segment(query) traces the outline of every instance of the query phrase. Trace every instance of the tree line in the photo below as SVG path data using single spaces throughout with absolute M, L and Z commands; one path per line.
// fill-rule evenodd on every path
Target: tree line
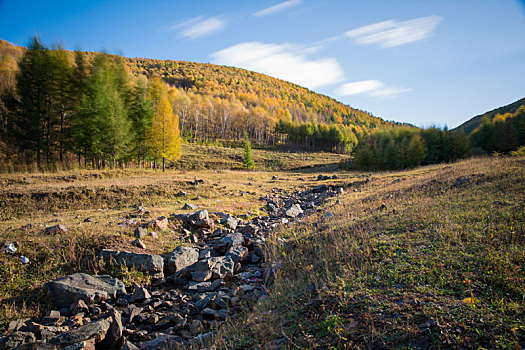
M 119 57 L 102 54 L 95 55 L 91 60 L 87 60 L 83 52 L 77 51 L 72 55 L 59 47 L 52 49 L 46 47 L 35 37 L 20 59 L 13 83 L 2 91 L 2 141 L 17 150 L 18 160 L 36 163 L 38 167 L 50 167 L 57 162 L 64 162 L 66 158 L 74 156 L 80 164 L 97 167 L 116 166 L 134 161 L 143 165 L 148 161 L 155 166 L 161 162 L 164 168 L 166 161 L 177 160 L 181 153 L 181 142 L 178 118 L 171 107 L 175 96 L 159 78 L 134 77 L 127 72 L 125 64 Z
M 0 136 L 0 155 L 18 162 L 34 163 L 49 167 L 56 163 L 71 163 L 73 158 L 81 165 L 99 167 L 129 163 L 144 164 L 176 159 L 180 154 L 180 142 L 175 127 L 185 142 L 211 144 L 239 144 L 246 136 L 257 145 L 289 144 L 297 149 L 351 152 L 357 140 L 356 136 L 390 123 L 293 84 L 260 74 L 235 68 L 195 63 L 126 58 L 109 54 L 77 51 L 73 53 L 57 47 L 47 48 L 35 37 L 27 49 L 13 46 L 6 42 L 0 42 L 0 114 L 2 125 Z
M 491 153 L 495 152 L 502 153 L 507 153 L 517 149 L 521 146 L 525 146 L 525 105 L 522 105 L 516 112 L 512 113 L 498 114 L 491 120 L 487 117 L 483 118 L 480 126 L 474 130 L 470 137 L 472 145 L 477 152 L 484 152 Z
M 355 151 L 357 165 L 362 168 L 379 170 L 412 168 L 418 166 L 446 162 L 450 162 L 467 157 L 470 153 L 470 147 L 468 137 L 461 131 L 451 131 L 434 127 L 425 129 L 403 127 L 383 130 L 373 133 L 362 138 Z
M 516 112 L 496 115 L 491 121 L 488 117 L 484 117 L 479 127 L 475 129 L 468 138 L 461 129 L 453 130 L 441 129 L 434 127 L 425 129 L 402 127 L 381 130 L 361 137 L 355 151 L 357 165 L 362 168 L 383 170 L 392 169 L 402 169 L 411 168 L 422 165 L 450 162 L 467 157 L 474 154 L 480 155 L 498 153 L 505 153 L 522 154 L 515 151 L 525 146 L 525 106 L 521 106 Z

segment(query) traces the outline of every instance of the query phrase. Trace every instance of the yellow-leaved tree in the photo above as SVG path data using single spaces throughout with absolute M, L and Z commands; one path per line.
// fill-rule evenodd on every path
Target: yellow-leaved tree
M 155 113 L 151 127 L 148 133 L 148 139 L 150 155 L 155 161 L 162 159 L 162 168 L 165 172 L 166 161 L 174 161 L 179 159 L 181 155 L 181 141 L 178 117 L 174 113 L 169 99 L 167 87 L 158 79 L 154 79 L 151 84 L 150 92 L 155 108 Z

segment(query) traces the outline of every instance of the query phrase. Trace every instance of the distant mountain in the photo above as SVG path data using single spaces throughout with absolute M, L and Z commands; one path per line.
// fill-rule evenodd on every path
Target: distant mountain
M 483 118 L 487 117 L 491 120 L 497 115 L 499 114 L 514 113 L 518 110 L 520 106 L 525 105 L 525 97 L 519 100 L 507 105 L 503 106 L 480 115 L 474 117 L 465 122 L 452 130 L 464 130 L 465 134 L 469 135 L 480 125 Z

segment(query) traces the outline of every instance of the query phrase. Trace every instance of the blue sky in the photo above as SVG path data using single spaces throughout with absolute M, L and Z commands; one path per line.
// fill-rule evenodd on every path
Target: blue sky
M 46 44 L 61 43 L 66 49 L 103 50 L 128 56 L 218 63 L 250 69 L 294 82 L 386 119 L 407 122 L 420 126 L 436 125 L 454 127 L 473 116 L 525 97 L 525 7 L 522 0 L 480 0 L 402 1 L 380 0 L 356 1 L 330 0 L 242 1 L 23 1 L 0 0 L 0 38 L 24 46 L 32 35 L 39 35 Z

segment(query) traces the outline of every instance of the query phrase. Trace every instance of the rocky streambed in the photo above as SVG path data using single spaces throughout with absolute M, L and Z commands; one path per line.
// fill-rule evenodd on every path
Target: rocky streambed
M 145 225 L 155 225 L 162 229 L 171 221 L 179 222 L 182 230 L 191 236 L 192 245 L 178 246 L 166 257 L 155 255 L 104 249 L 98 255 L 100 260 L 109 265 L 114 264 L 136 269 L 151 276 L 152 284 L 145 286 L 136 285 L 127 289 L 123 282 L 111 276 L 96 276 L 80 273 L 62 277 L 45 284 L 55 308 L 41 319 L 19 319 L 10 323 L 6 333 L 0 340 L 0 349 L 150 349 L 205 348 L 214 341 L 214 335 L 227 319 L 236 317 L 238 310 L 245 304 L 258 302 L 266 297 L 266 286 L 279 267 L 279 263 L 268 261 L 265 255 L 266 240 L 271 230 L 316 211 L 325 200 L 344 192 L 341 186 L 319 185 L 310 190 L 289 193 L 283 190 L 274 189 L 271 195 L 259 198 L 264 201 L 267 215 L 245 220 L 221 212 L 211 213 L 204 210 L 158 218 L 148 223 L 132 220 L 127 224 L 136 225 L 134 244 L 140 247 L 142 243 L 140 239 L 146 234 Z

